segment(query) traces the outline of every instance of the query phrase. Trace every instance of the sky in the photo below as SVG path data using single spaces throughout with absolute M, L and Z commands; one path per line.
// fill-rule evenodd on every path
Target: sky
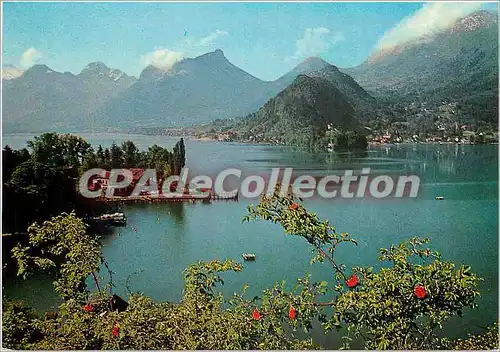
M 111 68 L 118 68 L 135 77 L 149 64 L 166 69 L 183 57 L 193 57 L 221 48 L 229 61 L 260 79 L 273 80 L 287 72 L 307 57 L 319 56 L 334 65 L 343 68 L 359 65 L 377 50 L 393 46 L 446 26 L 457 18 L 482 8 L 494 11 L 498 3 L 386 3 L 156 3 L 123 2 L 118 3 L 3 3 L 2 62 L 24 69 L 41 62 L 56 71 L 78 73 L 90 62 L 101 61 Z

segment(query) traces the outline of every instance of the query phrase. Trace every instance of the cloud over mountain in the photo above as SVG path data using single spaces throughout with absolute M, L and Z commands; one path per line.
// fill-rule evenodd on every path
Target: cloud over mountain
M 33 47 L 29 47 L 26 51 L 25 50 L 21 56 L 20 61 L 21 66 L 28 68 L 29 67 L 33 66 L 42 56 L 42 55 L 38 50 Z
M 296 42 L 296 52 L 291 56 L 286 58 L 285 61 L 294 60 L 298 60 L 313 56 L 317 56 L 326 52 L 330 49 L 330 47 L 345 39 L 341 32 L 333 33 L 327 28 L 323 27 L 318 27 L 314 28 L 307 28 L 302 36 Z
M 141 57 L 141 63 L 143 66 L 147 66 L 151 65 L 155 67 L 167 70 L 171 68 L 174 64 L 184 58 L 184 53 L 179 51 L 175 51 L 163 48 L 159 48 L 142 56 Z
M 482 6 L 482 2 L 455 3 L 453 2 L 437 2 L 424 4 L 422 8 L 410 16 L 406 17 L 393 28 L 385 33 L 377 45 L 376 50 L 386 50 L 401 44 L 415 40 L 422 37 L 431 35 L 452 25 L 459 19 L 468 14 L 477 10 Z
M 178 47 L 171 49 L 160 47 L 157 48 L 153 51 L 141 56 L 140 61 L 142 67 L 150 66 L 150 65 L 163 70 L 169 70 L 175 63 L 180 61 L 188 56 L 194 56 L 198 55 L 215 44 L 220 37 L 224 37 L 229 35 L 229 32 L 217 28 L 215 31 L 201 38 L 186 37 Z

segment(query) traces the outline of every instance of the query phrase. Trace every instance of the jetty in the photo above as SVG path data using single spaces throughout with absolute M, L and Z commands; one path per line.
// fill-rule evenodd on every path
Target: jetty
M 238 200 L 238 191 L 233 191 L 235 192 L 225 192 L 218 194 L 214 192 L 210 192 L 210 198 L 213 200 Z
M 116 202 L 125 203 L 159 203 L 182 202 L 189 202 L 194 203 L 199 201 L 205 203 L 209 203 L 212 201 L 238 201 L 239 196 L 238 191 L 231 192 L 217 193 L 210 191 L 209 192 L 193 193 L 184 193 L 180 194 L 178 193 L 160 194 L 150 195 L 148 194 L 136 196 L 117 196 L 107 197 L 103 195 L 95 199 L 96 201 L 104 203 L 118 203 Z

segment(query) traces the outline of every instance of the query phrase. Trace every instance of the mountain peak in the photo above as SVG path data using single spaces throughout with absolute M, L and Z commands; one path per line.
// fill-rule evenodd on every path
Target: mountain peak
M 220 49 L 216 49 L 215 51 L 206 53 L 194 58 L 194 60 L 204 60 L 206 59 L 227 60 L 222 50 Z
M 79 76 L 92 76 L 97 75 L 102 76 L 106 75 L 110 72 L 110 68 L 109 68 L 102 62 L 98 61 L 96 62 L 92 62 L 85 66 L 84 69 L 80 72 Z
M 119 80 L 123 77 L 129 77 L 125 73 L 120 70 L 116 69 L 110 69 L 107 65 L 100 61 L 95 62 L 91 62 L 82 70 L 78 76 L 81 77 L 93 78 L 98 77 L 98 78 L 107 77 L 115 82 Z
M 95 71 L 99 72 L 108 71 L 109 69 L 103 62 L 99 61 L 95 62 L 92 62 L 87 65 L 82 71 Z
M 49 74 L 53 72 L 55 72 L 54 71 L 44 64 L 35 64 L 24 73 L 29 74 Z
M 306 58 L 301 62 L 304 63 L 316 63 L 327 64 L 327 62 L 320 57 L 316 56 L 311 56 Z
M 330 66 L 334 67 L 324 60 L 319 57 L 308 57 L 297 65 L 290 71 L 282 76 L 276 81 L 285 86 L 292 83 L 293 81 L 298 75 L 311 73 L 322 69 Z
M 356 113 L 344 94 L 330 82 L 320 77 L 311 77 L 300 73 L 294 79 L 292 83 L 270 100 L 256 112 L 246 117 L 245 124 L 245 129 L 252 138 L 265 141 L 271 141 L 281 144 L 287 144 L 305 146 L 313 144 L 323 137 L 327 125 L 333 123 L 337 128 L 355 131 L 359 130 L 359 123 L 356 118 Z
M 141 73 L 139 79 L 145 81 L 165 79 L 172 76 L 183 75 L 189 72 L 193 73 L 196 68 L 203 68 L 208 63 L 216 66 L 229 62 L 221 49 L 216 49 L 215 51 L 206 53 L 193 58 L 185 58 L 176 62 L 170 68 L 163 68 L 152 65 L 147 66 Z
M 148 66 L 144 68 L 139 77 L 140 80 L 144 81 L 145 80 L 149 80 L 147 81 L 157 78 L 162 77 L 165 71 L 166 70 L 157 67 L 153 65 L 148 65 Z
M 299 73 L 316 71 L 324 68 L 325 67 L 329 66 L 329 63 L 319 57 L 308 57 L 296 66 L 293 70 Z

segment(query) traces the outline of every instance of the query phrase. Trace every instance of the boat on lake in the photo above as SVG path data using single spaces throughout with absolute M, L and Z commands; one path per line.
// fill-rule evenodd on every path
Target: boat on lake
M 127 221 L 127 219 L 124 213 L 120 213 L 116 212 L 117 213 L 109 214 L 103 214 L 99 216 L 93 218 L 94 221 L 100 223 L 117 226 L 125 226 Z
M 254 261 L 256 259 L 256 255 L 251 253 L 243 253 L 242 256 L 245 261 Z

